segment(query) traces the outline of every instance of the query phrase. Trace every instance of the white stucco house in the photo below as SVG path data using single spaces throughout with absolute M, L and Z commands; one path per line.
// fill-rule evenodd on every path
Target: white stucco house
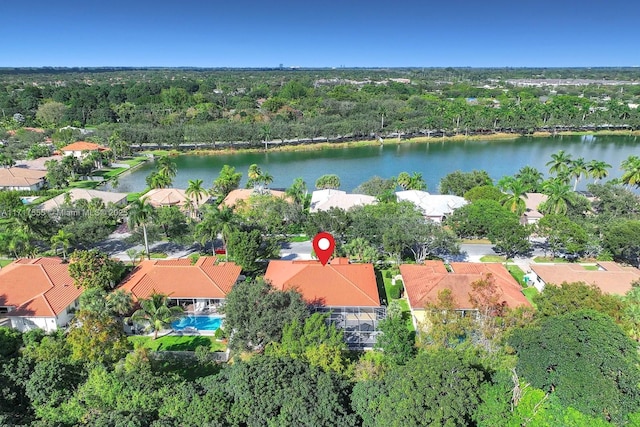
M 451 195 L 433 195 L 427 192 L 418 190 L 408 190 L 396 192 L 397 201 L 408 201 L 412 203 L 421 210 L 426 218 L 439 223 L 443 221 L 446 217 L 450 215 L 457 209 L 469 203 L 462 197 Z
M 0 317 L 5 317 L 9 319 L 11 327 L 24 332 L 38 327 L 46 332 L 51 332 L 60 327 L 66 326 L 71 320 L 78 305 L 80 296 L 84 290 L 75 286 L 69 274 L 68 269 L 69 264 L 56 257 L 49 258 L 19 259 L 0 270 Z
M 326 189 L 322 190 L 313 191 L 310 206 L 310 212 L 327 211 L 332 208 L 338 208 L 347 211 L 353 207 L 373 204 L 377 203 L 377 199 L 372 196 L 360 194 L 349 194 L 344 191 L 333 189 Z
M 46 170 L 37 170 L 20 167 L 13 167 L 9 168 L 0 168 L 0 190 L 40 190 L 45 184 Z

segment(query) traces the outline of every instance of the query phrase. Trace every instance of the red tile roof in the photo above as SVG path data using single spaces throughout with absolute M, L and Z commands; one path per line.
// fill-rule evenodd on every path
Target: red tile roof
M 559 285 L 563 283 L 581 282 L 599 287 L 603 293 L 622 295 L 626 294 L 632 287 L 631 283 L 640 279 L 640 270 L 634 267 L 624 267 L 614 262 L 597 262 L 601 270 L 587 270 L 582 266 L 578 264 L 562 264 L 548 265 L 532 264 L 531 269 L 547 284 L 552 284 Z
M 148 298 L 153 292 L 165 294 L 172 298 L 210 298 L 214 299 L 225 298 L 237 280 L 241 271 L 241 267 L 232 262 L 217 263 L 217 257 L 207 256 L 199 258 L 193 266 L 190 259 L 144 260 L 124 281 L 121 288 L 131 292 L 135 299 Z
M 344 263 L 342 259 L 338 258 L 324 266 L 318 261 L 290 261 L 280 260 L 270 261 L 264 278 L 276 288 L 282 290 L 297 289 L 307 302 L 320 304 L 329 307 L 359 306 L 378 307 L 380 302 L 374 270 L 372 264 L 352 264 Z
M 12 306 L 17 308 L 6 315 L 11 316 L 54 317 L 62 312 L 82 294 L 83 290 L 75 287 L 73 281 L 68 272 L 68 264 L 59 258 L 38 258 L 34 259 L 19 259 L 0 270 L 0 306 Z
M 95 143 L 82 141 L 78 141 L 61 148 L 60 151 L 105 151 L 110 149 Z
M 421 265 L 401 264 L 400 269 L 404 283 L 404 287 L 412 309 L 424 309 L 427 303 L 436 303 L 439 292 L 445 289 L 450 289 L 457 309 L 473 309 L 469 299 L 472 283 L 484 277 L 490 273 L 494 279 L 499 291 L 501 300 L 505 302 L 507 306 L 512 308 L 523 305 L 531 305 L 521 292 L 522 288 L 503 265 L 498 263 L 451 263 L 452 272 L 448 272 L 442 261 L 427 261 Z

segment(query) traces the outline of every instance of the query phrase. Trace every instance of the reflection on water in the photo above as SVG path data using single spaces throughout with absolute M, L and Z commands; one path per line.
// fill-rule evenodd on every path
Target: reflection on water
M 178 174 L 174 181 L 174 187 L 187 188 L 189 180 L 203 179 L 205 187 L 210 187 L 224 164 L 232 165 L 243 174 L 242 186 L 246 183 L 246 175 L 249 165 L 255 163 L 274 177 L 271 188 L 284 188 L 289 186 L 296 177 L 302 177 L 312 189 L 316 179 L 324 174 L 337 174 L 342 181 L 341 189 L 350 191 L 363 182 L 375 175 L 386 178 L 397 175 L 401 171 L 422 173 L 430 192 L 437 193 L 437 185 L 443 176 L 456 170 L 469 171 L 476 169 L 484 169 L 496 180 L 505 175 L 512 175 L 525 165 L 534 166 L 546 175 L 548 168 L 546 164 L 552 154 L 562 149 L 574 158 L 583 157 L 587 162 L 593 159 L 602 160 L 612 165 L 609 178 L 621 177 L 620 163 L 630 155 L 640 155 L 640 150 L 634 136 L 581 136 L 561 136 L 545 138 L 532 138 L 524 137 L 502 141 L 479 141 L 447 142 L 435 140 L 427 144 L 394 144 L 387 142 L 384 146 L 376 145 L 365 147 L 348 148 L 293 152 L 244 153 L 209 156 L 182 155 L 175 158 L 178 168 Z M 155 167 L 150 163 L 120 178 L 117 190 L 125 192 L 138 191 L 145 189 L 145 178 Z M 585 188 L 588 182 L 583 179 L 579 187 Z

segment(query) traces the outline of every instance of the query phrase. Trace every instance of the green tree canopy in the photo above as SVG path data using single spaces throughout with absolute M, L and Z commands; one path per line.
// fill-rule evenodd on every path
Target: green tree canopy
M 452 194 L 462 197 L 468 191 L 477 186 L 492 185 L 492 180 L 486 171 L 482 170 L 475 170 L 471 172 L 466 172 L 456 171 L 447 175 L 441 179 L 439 189 L 441 194 Z
M 543 320 L 538 324 L 514 331 L 510 341 L 518 356 L 517 368 L 522 377 L 536 387 L 555 395 L 563 405 L 573 407 L 586 414 L 610 420 L 615 423 L 622 423 L 629 413 L 638 411 L 640 407 L 640 372 L 638 368 L 639 358 L 636 345 L 610 317 L 592 310 L 580 310 L 562 315 L 549 317 Z
M 270 342 L 277 342 L 281 340 L 284 325 L 292 323 L 296 321 L 302 325 L 309 315 L 309 311 L 305 302 L 300 294 L 294 290 L 282 291 L 276 290 L 261 278 L 255 280 L 242 282 L 235 285 L 227 296 L 224 308 L 225 318 L 225 329 L 232 332 L 230 343 L 232 349 L 238 351 L 262 349 Z
M 405 365 L 397 367 L 389 372 L 380 380 L 361 382 L 355 385 L 352 398 L 355 410 L 363 418 L 363 426 L 463 426 L 474 425 L 473 417 L 480 402 L 480 387 L 487 379 L 484 370 L 466 361 L 462 354 L 449 350 L 437 350 L 419 354 Z
M 76 250 L 71 254 L 69 266 L 69 274 L 74 280 L 74 284 L 78 287 L 86 289 L 94 288 L 111 289 L 118 283 L 124 272 L 124 265 L 119 261 L 112 260 L 109 256 L 95 249 L 90 250 Z

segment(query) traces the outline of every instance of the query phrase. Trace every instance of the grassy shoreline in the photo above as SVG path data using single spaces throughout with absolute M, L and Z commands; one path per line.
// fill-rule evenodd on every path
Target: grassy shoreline
M 433 143 L 450 142 L 479 141 L 510 140 L 522 137 L 523 135 L 507 133 L 498 133 L 486 135 L 474 135 L 470 136 L 460 135 L 441 137 L 420 137 L 405 139 L 390 138 L 385 140 L 383 145 L 389 145 L 393 146 L 400 145 Z M 333 149 L 341 149 L 357 147 L 381 145 L 378 140 L 360 140 L 362 141 L 308 143 L 296 145 L 271 145 L 267 151 L 277 152 L 319 151 Z M 162 149 L 141 151 L 140 154 L 147 154 L 176 156 L 184 154 L 195 155 L 205 155 L 209 156 L 265 152 L 265 148 L 259 147 L 244 148 L 240 147 L 230 147 L 221 149 L 199 149 L 183 151 Z M 554 133 L 550 132 L 537 132 L 524 137 L 535 138 L 541 138 L 559 136 L 581 136 L 585 135 L 604 136 L 640 136 L 640 131 L 591 131 L 571 132 L 567 131 Z

